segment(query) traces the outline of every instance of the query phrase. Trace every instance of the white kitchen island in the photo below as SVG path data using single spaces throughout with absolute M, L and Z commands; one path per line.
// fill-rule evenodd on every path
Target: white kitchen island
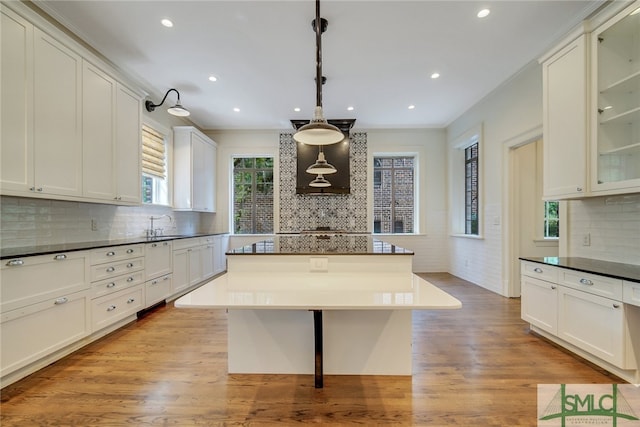
M 323 374 L 412 375 L 412 309 L 460 309 L 461 302 L 411 272 L 411 252 L 364 235 L 324 236 L 298 235 L 277 237 L 228 252 L 228 272 L 177 300 L 176 307 L 228 309 L 228 369 L 230 373 L 260 373 L 315 374 L 315 387 L 323 387 Z

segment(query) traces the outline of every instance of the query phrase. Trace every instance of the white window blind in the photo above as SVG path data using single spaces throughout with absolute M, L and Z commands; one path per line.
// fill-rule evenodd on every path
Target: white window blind
M 164 135 L 151 128 L 146 125 L 142 125 L 142 169 L 143 173 L 162 178 L 166 178 L 166 163 L 165 140 Z

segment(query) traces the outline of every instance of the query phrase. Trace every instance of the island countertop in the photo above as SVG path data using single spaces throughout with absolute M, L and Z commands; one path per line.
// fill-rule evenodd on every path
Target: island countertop
M 355 255 L 415 255 L 412 251 L 375 238 L 370 235 L 354 234 L 327 235 L 302 234 L 298 235 L 280 235 L 251 244 L 229 250 L 226 255 Z

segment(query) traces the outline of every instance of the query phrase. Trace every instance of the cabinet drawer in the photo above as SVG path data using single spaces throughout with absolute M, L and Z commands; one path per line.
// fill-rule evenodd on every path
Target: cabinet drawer
M 132 258 L 144 256 L 143 245 L 124 245 L 122 246 L 118 246 L 96 249 L 91 252 L 91 265 Z
M 598 295 L 618 301 L 622 301 L 622 280 L 571 270 L 562 269 L 559 275 L 559 279 L 558 283 L 566 286 L 596 295 Z
M 201 245 L 200 240 L 200 238 L 187 238 L 183 239 L 178 239 L 173 241 L 173 250 L 179 250 L 187 248 L 189 248 Z
M 524 261 L 521 264 L 521 274 L 539 279 L 548 281 L 553 282 L 557 282 L 558 278 L 558 268 L 544 264 Z
M 54 254 L 3 260 L 0 269 L 0 310 L 8 311 L 39 302 L 62 295 L 80 291 L 84 289 L 89 289 L 89 275 L 88 252 L 75 252 Z
M 95 298 L 113 293 L 128 288 L 138 285 L 144 282 L 144 275 L 142 271 L 138 271 L 128 274 L 97 282 L 93 284 L 93 298 Z
M 4 312 L 1 317 L 0 333 L 1 339 L 1 362 L 0 375 L 3 376 L 50 354 L 87 336 L 90 332 L 89 291 L 82 291 L 8 312 Z
M 159 302 L 165 299 L 170 295 L 171 291 L 172 280 L 172 275 L 169 274 L 165 276 L 154 279 L 146 282 L 145 287 L 145 303 L 146 307 L 150 307 L 150 306 Z
M 640 306 L 640 283 L 627 281 L 623 281 L 623 302 L 629 304 Z
M 136 258 L 117 262 L 91 266 L 91 281 L 93 282 L 116 277 L 125 274 L 130 274 L 133 272 L 141 270 L 144 268 L 144 258 Z
M 129 316 L 136 313 L 144 308 L 144 285 L 141 284 L 133 288 L 124 290 L 92 300 L 92 330 L 95 332 Z

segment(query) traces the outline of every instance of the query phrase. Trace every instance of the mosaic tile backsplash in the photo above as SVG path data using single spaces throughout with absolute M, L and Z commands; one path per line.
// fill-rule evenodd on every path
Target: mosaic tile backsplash
M 351 232 L 367 232 L 367 134 L 363 132 L 355 132 L 350 134 L 350 163 L 351 183 L 350 194 L 334 194 L 310 195 L 296 194 L 296 144 L 291 133 L 280 133 L 279 155 L 280 159 L 280 232 L 296 232 L 324 227 Z

